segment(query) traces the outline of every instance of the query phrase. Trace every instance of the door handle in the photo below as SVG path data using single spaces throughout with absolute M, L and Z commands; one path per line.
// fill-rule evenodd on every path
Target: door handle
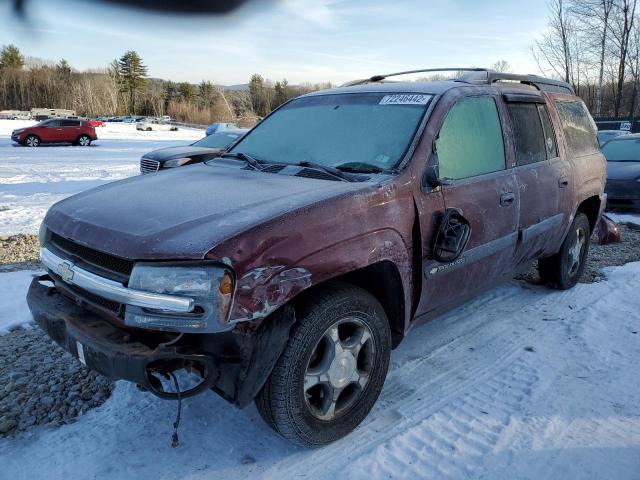
M 559 188 L 564 188 L 568 186 L 569 184 L 569 180 L 567 176 L 560 176 L 558 180 L 558 184 Z
M 515 195 L 511 192 L 509 192 L 501 194 L 500 199 L 500 205 L 503 206 L 509 206 L 513 204 L 515 199 Z

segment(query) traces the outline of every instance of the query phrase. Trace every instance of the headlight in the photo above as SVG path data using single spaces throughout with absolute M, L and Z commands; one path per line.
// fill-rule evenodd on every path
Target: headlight
M 172 168 L 179 167 L 192 160 L 188 157 L 184 157 L 182 158 L 172 159 L 165 162 L 164 161 L 163 167 L 166 168 Z
M 129 288 L 151 292 L 184 296 L 195 299 L 195 308 L 191 313 L 179 314 L 147 309 L 130 305 L 126 305 L 125 324 L 134 327 L 180 332 L 209 333 L 224 331 L 232 328 L 228 321 L 234 290 L 234 282 L 232 272 L 216 264 L 184 262 L 186 263 L 137 263 L 134 267 L 128 284 Z

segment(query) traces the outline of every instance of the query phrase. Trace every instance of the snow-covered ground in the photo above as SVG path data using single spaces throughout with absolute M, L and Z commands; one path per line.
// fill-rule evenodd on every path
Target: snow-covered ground
M 18 146 L 10 141 L 11 130 L 34 124 L 36 122 L 5 120 L 0 120 L 0 235 L 20 233 L 36 233 L 47 210 L 52 204 L 68 196 L 105 183 L 139 174 L 139 158 L 145 153 L 158 148 L 190 143 L 204 136 L 203 130 L 181 128 L 174 132 L 141 132 L 135 130 L 135 124 L 109 123 L 96 129 L 99 139 L 89 147 L 59 146 L 42 146 L 36 149 Z
M 529 479 L 640 479 L 640 298 L 637 294 L 640 262 L 607 269 L 607 281 L 581 285 L 561 293 L 515 281 L 413 331 L 392 356 L 390 371 L 379 401 L 363 425 L 346 438 L 322 449 L 309 450 L 293 447 L 266 427 L 254 407 L 239 411 L 211 392 L 185 401 L 183 408 L 180 448 L 172 449 L 169 442 L 176 404 L 139 392 L 134 386 L 120 381 L 113 395 L 104 405 L 80 417 L 76 423 L 57 428 L 41 428 L 15 438 L 0 440 L 0 477 L 10 479 L 179 479 L 310 478 L 317 479 L 440 478 Z M 11 281 L 3 274 L 2 288 Z
M 26 305 L 25 296 L 32 279 L 38 272 L 25 270 L 16 272 L 0 273 L 0 306 L 0 335 L 8 332 L 8 330 L 16 326 L 23 325 L 33 322 L 33 319 Z

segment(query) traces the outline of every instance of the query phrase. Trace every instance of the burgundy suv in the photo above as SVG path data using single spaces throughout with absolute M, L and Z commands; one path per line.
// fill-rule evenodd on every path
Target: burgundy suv
M 73 119 L 54 118 L 42 122 L 30 127 L 14 130 L 11 136 L 12 141 L 30 147 L 37 147 L 43 143 L 70 143 L 74 145 L 89 146 L 93 140 L 97 140 L 97 136 L 94 127 L 90 125 L 88 121 Z
M 51 337 L 89 367 L 113 379 L 126 379 L 162 398 L 178 399 L 210 389 L 241 408 L 254 400 L 263 418 L 281 435 L 302 445 L 322 445 L 348 434 L 366 417 L 383 387 L 392 349 L 417 325 L 526 270 L 536 261 L 541 279 L 552 288 L 569 289 L 578 282 L 585 267 L 591 233 L 605 204 L 606 164 L 598 146 L 595 125 L 586 108 L 568 84 L 539 77 L 501 74 L 487 70 L 472 69 L 456 80 L 432 82 L 385 82 L 385 75 L 296 98 L 277 109 L 219 157 L 157 175 L 143 175 L 105 185 L 64 200 L 50 209 L 41 228 L 41 258 L 49 273 L 33 281 L 27 297 L 32 314 Z

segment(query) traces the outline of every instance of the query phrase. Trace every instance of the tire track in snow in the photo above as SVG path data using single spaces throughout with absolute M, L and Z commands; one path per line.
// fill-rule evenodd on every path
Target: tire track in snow
M 420 478 L 428 477 L 439 478 L 448 477 L 465 478 L 473 475 L 475 469 L 483 465 L 485 456 L 492 452 L 504 428 L 508 425 L 512 413 L 521 411 L 521 404 L 529 396 L 538 376 L 536 369 L 529 366 L 524 358 L 520 358 L 486 382 L 479 385 L 424 420 L 402 432 L 376 448 L 373 455 L 368 454 L 357 459 L 348 470 L 348 478 Z
M 419 342 L 426 354 L 396 365 L 389 373 L 388 380 L 378 402 L 366 421 L 347 438 L 319 450 L 305 460 L 304 475 L 313 478 L 326 478 L 342 474 L 356 460 L 395 438 L 468 395 L 504 371 L 508 372 L 515 365 L 532 355 L 523 349 L 532 344 L 536 334 L 532 325 L 539 325 L 549 307 L 562 303 L 571 304 L 571 292 L 551 292 L 543 287 L 512 286 L 513 290 L 501 289 L 491 293 L 488 302 L 485 296 L 426 325 L 407 339 L 407 348 L 416 351 L 415 342 Z M 279 464 L 276 471 L 266 472 L 266 478 L 290 478 L 301 471 L 299 459 L 294 456 Z M 593 298 L 589 302 L 568 310 L 565 318 L 577 316 L 599 299 Z M 483 417 L 475 411 L 468 411 L 468 422 Z M 436 341 L 429 337 L 429 329 L 448 332 L 435 335 Z M 499 393 L 506 395 L 514 386 L 507 383 Z M 525 363 L 521 367 L 536 370 Z M 529 294 L 523 294 L 522 289 L 530 290 Z M 402 412 L 411 412 L 407 418 Z M 457 476 L 452 469 L 450 476 Z M 534 386 L 529 384 L 527 392 Z

